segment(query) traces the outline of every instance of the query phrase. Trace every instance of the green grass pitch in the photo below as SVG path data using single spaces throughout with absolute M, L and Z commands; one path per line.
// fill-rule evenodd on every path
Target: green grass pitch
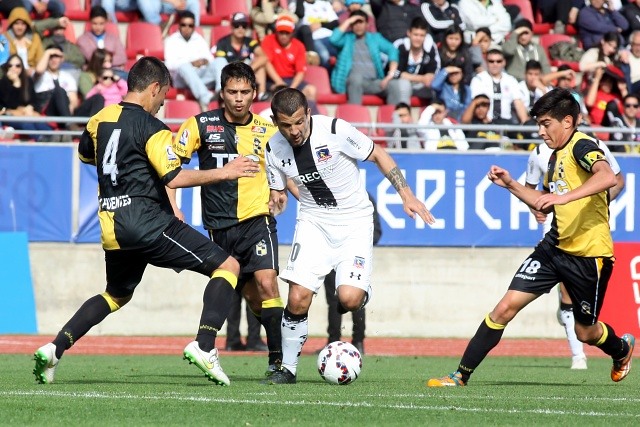
M 628 378 L 617 384 L 609 380 L 610 360 L 603 358 L 590 358 L 587 371 L 572 371 L 566 358 L 487 357 L 466 388 L 429 389 L 424 385 L 427 378 L 452 372 L 459 358 L 403 357 L 381 357 L 365 355 L 362 376 L 349 386 L 334 386 L 324 383 L 316 371 L 314 357 L 302 356 L 296 385 L 267 386 L 259 383 L 266 366 L 266 357 L 223 355 L 221 362 L 232 383 L 230 387 L 215 386 L 195 367 L 182 360 L 180 356 L 83 356 L 70 353 L 63 358 L 56 373 L 56 383 L 49 385 L 34 384 L 32 357 L 24 355 L 0 355 L 0 418 L 2 425 L 93 426 L 116 425 L 297 426 L 365 426 L 480 425 L 635 426 L 640 425 L 640 372 L 632 371 Z

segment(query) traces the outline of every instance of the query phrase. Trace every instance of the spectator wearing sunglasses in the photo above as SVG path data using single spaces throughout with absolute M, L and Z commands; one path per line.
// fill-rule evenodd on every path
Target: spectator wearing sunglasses
M 99 95 L 103 97 L 104 106 L 120 103 L 123 99 L 127 92 L 127 82 L 116 74 L 113 69 L 105 68 L 102 72 L 93 88 L 87 93 L 86 98 L 87 100 L 96 95 Z
M 635 131 L 631 133 L 616 132 L 614 129 L 610 134 L 608 145 L 609 150 L 613 152 L 640 153 L 640 133 L 638 129 L 640 126 L 640 122 L 637 117 L 640 112 L 640 95 L 634 94 L 627 94 L 623 99 L 623 110 L 621 111 L 617 108 L 617 104 L 612 105 L 613 108 L 608 108 L 606 113 L 608 125 L 615 128 L 621 128 L 632 129 Z
M 216 70 L 214 64 L 214 58 L 209 44 L 199 32 L 195 31 L 195 16 L 189 11 L 183 11 L 178 16 L 179 30 L 165 38 L 164 47 L 165 63 L 171 74 L 176 88 L 188 88 L 199 103 L 202 111 L 207 111 L 211 101 L 215 100 L 214 93 L 210 90 L 215 87 Z
M 222 69 L 229 63 L 237 61 L 241 61 L 251 66 L 256 76 L 256 80 L 258 89 L 258 101 L 265 101 L 269 98 L 266 92 L 266 65 L 268 58 L 262 49 L 258 40 L 247 36 L 247 31 L 250 26 L 249 17 L 240 11 L 232 15 L 231 24 L 232 30 L 230 34 L 220 39 L 215 47 L 214 62 L 216 72 L 215 79 L 216 84 L 215 89 L 219 94 L 221 87 L 221 79 Z

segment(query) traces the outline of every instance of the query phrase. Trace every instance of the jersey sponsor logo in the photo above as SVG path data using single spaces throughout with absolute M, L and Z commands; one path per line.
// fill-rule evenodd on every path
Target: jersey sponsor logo
M 354 256 L 354 261 L 353 265 L 354 267 L 359 269 L 363 269 L 365 265 L 365 259 L 362 257 L 356 256 L 355 258 Z
M 362 274 L 359 273 L 357 274 L 353 272 L 350 272 L 350 278 L 356 278 L 357 280 L 361 280 L 361 278 Z
M 354 147 L 359 150 L 361 149 L 361 146 L 356 141 L 349 137 L 347 137 L 347 141 Z
M 281 161 L 282 163 L 282 167 L 289 166 L 293 165 L 292 164 L 292 160 L 290 159 L 285 159 L 287 160 L 282 159 Z
M 267 129 L 265 126 L 254 126 L 251 128 L 251 132 L 263 134 L 266 133 Z
M 101 210 L 105 211 L 112 211 L 122 207 L 127 206 L 131 204 L 131 200 L 130 196 L 126 195 L 118 196 L 104 198 L 99 198 L 99 203 Z
M 190 136 L 190 133 L 188 129 L 185 129 L 181 135 L 179 140 L 179 144 L 185 146 L 186 146 Z
M 212 117 L 201 116 L 198 120 L 202 123 L 206 123 L 207 121 L 211 121 L 215 122 L 220 121 L 220 118 L 216 116 Z
M 173 151 L 173 149 L 171 146 L 167 146 L 166 148 L 167 158 L 169 161 L 173 161 L 177 160 L 177 156 L 176 155 Z
M 267 255 L 268 253 L 266 242 L 263 239 L 255 245 L 255 249 L 256 255 L 261 257 Z
M 327 145 L 323 146 L 321 146 L 316 149 L 316 154 L 318 162 L 323 162 L 327 161 L 332 158 L 332 156 Z
M 207 144 L 207 149 L 211 151 L 224 151 L 225 149 L 225 148 L 224 144 L 209 144 L 208 146 Z M 220 141 L 215 141 L 218 142 Z
M 549 183 L 549 188 L 550 192 L 558 195 L 562 195 L 567 193 L 570 189 L 568 183 L 563 180 L 558 180 L 550 182 Z
M 224 126 L 220 125 L 207 125 L 206 128 L 205 132 L 208 133 L 219 132 L 223 132 L 224 130 Z
M 212 153 L 211 156 L 213 158 L 217 161 L 216 162 L 215 168 L 221 168 L 228 163 L 228 162 L 233 160 L 239 156 L 239 154 L 218 154 Z
M 206 142 L 223 142 L 225 141 L 221 138 L 222 134 L 218 133 L 211 133 L 213 134 L 209 134 L 206 139 Z

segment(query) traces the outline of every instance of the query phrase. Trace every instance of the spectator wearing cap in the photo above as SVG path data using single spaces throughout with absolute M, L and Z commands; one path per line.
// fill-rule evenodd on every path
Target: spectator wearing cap
M 265 101 L 269 98 L 266 92 L 266 65 L 268 58 L 262 49 L 258 40 L 247 36 L 247 30 L 250 25 L 248 16 L 240 11 L 232 15 L 231 24 L 232 30 L 230 34 L 220 39 L 215 47 L 214 60 L 214 66 L 216 71 L 215 80 L 215 88 L 218 93 L 221 89 L 221 78 L 222 70 L 227 64 L 232 62 L 241 61 L 251 66 L 255 74 L 258 88 L 258 101 Z
M 210 102 L 216 98 L 209 88 L 214 86 L 216 75 L 216 70 L 214 66 L 214 58 L 211 52 L 209 44 L 195 29 L 195 16 L 189 11 L 182 11 L 178 18 L 179 30 L 164 39 L 164 51 L 165 63 L 173 78 L 176 88 L 188 88 L 199 103 L 202 111 L 206 111 Z
M 386 97 L 387 104 L 395 105 L 402 102 L 410 105 L 411 84 L 408 80 L 400 78 L 401 73 L 398 67 L 399 51 L 393 44 L 379 33 L 367 32 L 368 15 L 362 10 L 353 12 L 350 18 L 342 23 L 332 32 L 331 41 L 339 50 L 337 61 L 331 75 L 331 83 L 334 90 L 338 93 L 347 93 L 348 103 L 361 104 L 363 94 L 374 94 Z M 385 75 L 382 53 L 388 57 L 388 71 Z
M 421 10 L 429 26 L 429 32 L 437 43 L 443 43 L 447 29 L 454 25 L 465 31 L 466 26 L 461 17 L 460 12 L 456 4 L 453 4 L 446 0 L 422 1 Z
M 589 111 L 592 126 L 597 126 L 602 125 L 607 109 L 608 111 L 615 107 L 609 103 L 614 103 L 618 111 L 622 111 L 622 100 L 628 93 L 625 81 L 624 73 L 617 67 L 613 65 L 609 65 L 605 68 L 597 68 L 594 73 L 593 79 L 585 97 L 585 103 Z M 597 136 L 602 139 L 607 139 L 607 134 L 601 134 Z
M 543 47 L 533 41 L 533 25 L 529 20 L 523 19 L 516 22 L 514 30 L 509 38 L 502 44 L 502 49 L 507 62 L 506 71 L 520 81 L 524 81 L 526 65 L 530 60 L 537 61 L 541 67 L 542 74 L 546 74 L 551 71 L 546 52 Z
M 490 29 L 492 41 L 497 44 L 502 43 L 507 34 L 511 31 L 512 26 L 511 17 L 501 2 L 486 0 L 459 0 L 458 7 L 462 20 L 466 26 L 465 32 L 467 41 L 472 40 L 476 32 L 479 28 L 486 27 Z
M 297 27 L 297 33 L 307 48 L 307 52 L 312 51 L 318 54 L 320 65 L 328 69 L 331 56 L 335 56 L 337 52 L 334 46 L 329 41 L 333 29 L 337 27 L 339 23 L 337 14 L 330 3 L 326 1 L 308 0 L 296 0 L 296 14 L 299 19 Z
M 411 23 L 414 18 L 422 16 L 422 12 L 419 6 L 407 0 L 370 0 L 370 4 L 375 21 L 377 30 L 383 37 L 392 42 L 405 37 Z
M 589 5 L 581 9 L 578 15 L 577 24 L 579 36 L 584 49 L 589 49 L 597 45 L 606 33 L 615 32 L 619 34 L 619 44 L 623 42 L 622 36 L 620 34 L 624 32 L 629 28 L 629 24 L 624 16 L 612 7 L 612 0 L 591 0 Z
M 290 16 L 284 15 L 279 18 L 275 24 L 275 33 L 267 35 L 263 40 L 261 46 L 269 60 L 266 65 L 268 81 L 267 85 L 269 90 L 272 91 L 278 87 L 285 87 L 296 88 L 302 91 L 310 102 L 314 103 L 316 98 L 316 87 L 304 81 L 304 75 L 307 68 L 306 54 L 306 50 L 302 42 L 294 38 L 293 34 L 295 30 L 295 22 Z
M 107 17 L 107 11 L 101 6 L 93 6 L 90 11 L 89 17 L 90 23 L 90 29 L 81 35 L 76 42 L 84 56 L 86 61 L 89 62 L 95 50 L 99 48 L 104 49 L 112 53 L 112 68 L 123 70 L 127 60 L 125 49 L 118 35 L 110 33 L 106 31 Z
M 296 24 L 298 21 L 298 17 L 285 8 L 281 7 L 280 0 L 259 0 L 255 6 L 251 9 L 250 16 L 253 27 L 260 42 L 268 34 L 275 33 L 275 23 L 278 18 L 282 16 L 289 16 Z

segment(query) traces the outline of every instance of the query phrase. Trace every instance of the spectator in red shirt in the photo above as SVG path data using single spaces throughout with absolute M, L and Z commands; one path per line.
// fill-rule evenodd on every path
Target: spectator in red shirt
M 279 17 L 275 24 L 276 33 L 265 36 L 262 42 L 262 48 L 269 60 L 266 66 L 267 74 L 269 79 L 268 88 L 273 91 L 274 88 L 281 87 L 297 88 L 303 92 L 309 101 L 315 101 L 316 97 L 316 87 L 304 81 L 304 74 L 307 68 L 306 55 L 306 50 L 303 43 L 293 37 L 293 33 L 295 29 L 295 24 L 292 18 L 286 15 Z

